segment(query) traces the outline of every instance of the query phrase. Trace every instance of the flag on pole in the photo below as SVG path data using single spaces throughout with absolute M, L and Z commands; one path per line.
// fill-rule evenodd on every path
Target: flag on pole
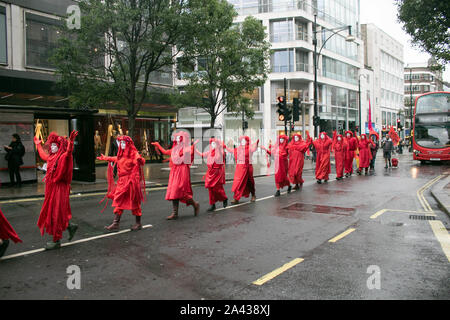
M 379 136 L 377 132 L 376 132 L 372 126 L 371 115 L 371 108 L 370 97 L 369 100 L 369 109 L 368 111 L 369 115 L 368 122 L 369 136 L 374 135 L 376 136 L 377 141 L 379 140 Z

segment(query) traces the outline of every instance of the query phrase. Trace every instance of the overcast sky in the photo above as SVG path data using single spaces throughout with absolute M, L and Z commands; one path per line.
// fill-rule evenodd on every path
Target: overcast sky
M 419 62 L 426 62 L 430 56 L 428 53 L 422 52 L 417 48 L 412 46 L 410 41 L 411 39 L 402 28 L 402 24 L 397 21 L 397 8 L 394 0 L 360 0 L 361 9 L 360 10 L 361 23 L 372 23 L 404 45 L 404 64 Z M 448 64 L 444 73 L 444 81 L 450 82 L 450 64 Z

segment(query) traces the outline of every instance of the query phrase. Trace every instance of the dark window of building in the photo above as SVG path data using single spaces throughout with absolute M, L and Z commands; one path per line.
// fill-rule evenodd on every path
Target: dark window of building
M 26 65 L 30 67 L 45 68 L 52 69 L 54 67 L 49 60 L 52 55 L 54 50 L 57 46 L 57 42 L 60 35 L 58 27 L 61 23 L 61 21 L 29 13 L 26 13 Z
M 0 7 L 0 63 L 5 64 L 7 63 L 7 42 L 6 23 L 6 11 L 5 7 L 1 6 Z

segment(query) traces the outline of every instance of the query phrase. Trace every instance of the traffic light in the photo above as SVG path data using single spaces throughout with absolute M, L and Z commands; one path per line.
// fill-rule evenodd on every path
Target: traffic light
M 298 98 L 293 98 L 293 121 L 299 121 L 300 111 L 300 102 Z
M 248 129 L 248 121 L 243 121 L 243 128 L 244 130 Z
M 399 131 L 403 130 L 401 129 L 403 128 L 401 124 L 401 120 L 399 119 L 397 119 L 397 130 Z
M 315 126 L 319 126 L 320 124 L 320 117 L 318 116 L 313 116 L 313 125 Z
M 280 120 L 278 121 L 285 121 L 286 117 L 286 103 L 285 98 L 284 96 L 280 96 L 276 99 L 278 100 L 277 107 L 278 107 L 277 111 L 279 115 L 278 119 Z

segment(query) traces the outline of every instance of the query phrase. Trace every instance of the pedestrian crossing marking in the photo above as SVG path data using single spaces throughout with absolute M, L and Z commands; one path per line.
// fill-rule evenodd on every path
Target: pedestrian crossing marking
M 343 238 L 357 229 L 353 228 L 349 228 L 349 229 L 340 234 L 333 238 L 328 241 L 329 242 L 334 243 Z
M 282 267 L 278 268 L 271 272 L 265 275 L 252 283 L 256 285 L 260 286 L 276 277 L 286 271 L 305 260 L 302 258 L 297 258 L 283 265 Z

